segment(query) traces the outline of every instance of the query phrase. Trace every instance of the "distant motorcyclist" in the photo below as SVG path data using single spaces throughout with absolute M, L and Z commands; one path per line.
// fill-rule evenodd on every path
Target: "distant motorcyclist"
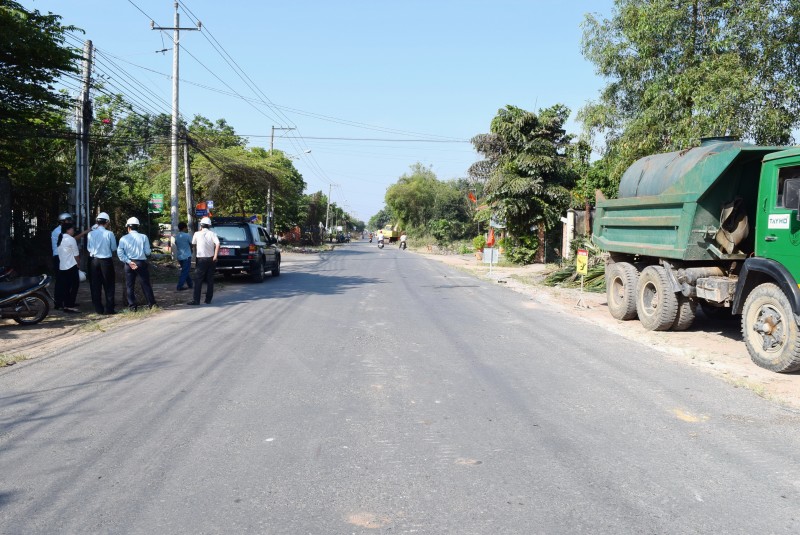
M 400 237 L 400 241 L 399 246 L 400 249 L 406 249 L 407 245 L 407 236 L 405 232 L 403 232 Z
M 385 247 L 384 246 L 384 235 L 382 231 L 383 230 L 379 230 L 377 236 L 378 247 L 381 248 Z

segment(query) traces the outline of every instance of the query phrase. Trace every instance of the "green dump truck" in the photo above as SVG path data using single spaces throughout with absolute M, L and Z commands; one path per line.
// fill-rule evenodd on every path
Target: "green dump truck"
M 728 138 L 712 138 L 689 150 L 650 156 L 636 161 L 622 176 L 618 199 L 598 199 L 592 241 L 607 253 L 606 275 L 608 308 L 613 317 L 624 321 L 637 317 L 647 330 L 685 330 L 693 323 L 698 305 L 708 315 L 741 315 L 741 332 L 752 359 L 757 365 L 779 373 L 800 370 L 800 212 L 800 148 L 754 146 Z

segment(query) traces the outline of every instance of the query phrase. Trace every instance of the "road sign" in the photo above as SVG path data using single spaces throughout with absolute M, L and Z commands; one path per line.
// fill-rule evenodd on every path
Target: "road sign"
M 163 212 L 164 202 L 164 194 L 151 194 L 148 203 L 148 213 L 155 214 L 159 214 Z
M 212 200 L 208 200 L 206 201 L 207 209 L 209 210 L 213 210 L 214 208 L 214 201 Z
M 199 202 L 201 203 L 197 203 L 196 207 L 195 212 L 196 217 L 203 217 L 208 216 L 209 211 L 206 202 Z
M 583 275 L 588 275 L 588 251 L 584 249 L 578 249 L 576 259 L 576 270 L 578 274 Z

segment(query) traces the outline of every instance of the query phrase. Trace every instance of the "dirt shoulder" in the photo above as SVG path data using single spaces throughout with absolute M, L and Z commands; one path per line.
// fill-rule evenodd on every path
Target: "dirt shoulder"
M 444 263 L 480 278 L 493 281 L 530 297 L 534 303 L 557 307 L 577 317 L 627 338 L 643 343 L 663 353 L 666 358 L 694 367 L 724 380 L 733 386 L 747 388 L 765 398 L 800 410 L 800 374 L 779 374 L 762 369 L 753 363 L 742 340 L 738 316 L 731 320 L 719 320 L 706 318 L 698 311 L 698 317 L 690 329 L 682 332 L 657 332 L 645 330 L 638 321 L 622 321 L 614 319 L 608 312 L 605 294 L 581 292 L 577 289 L 553 288 L 542 285 L 542 281 L 549 268 L 541 265 L 517 266 L 493 266 L 491 275 L 488 266 L 479 261 L 472 255 L 438 255 L 414 251 L 425 258 Z
M 75 314 L 52 310 L 46 319 L 36 325 L 22 327 L 11 319 L 0 319 L 0 370 L 7 366 L 32 359 L 55 354 L 75 345 L 88 343 L 93 338 L 135 321 L 140 321 L 150 316 L 156 316 L 164 312 L 184 307 L 188 308 L 187 302 L 192 298 L 191 291 L 175 291 L 179 273 L 176 263 L 163 262 L 151 264 L 152 286 L 158 307 L 152 311 L 143 306 L 136 312 L 127 311 L 123 270 L 120 266 L 115 266 L 117 279 L 115 295 L 117 315 L 101 315 L 94 312 L 88 283 L 81 283 L 77 299 L 80 312 Z M 282 265 L 319 260 L 317 252 L 297 253 L 282 251 Z M 239 277 L 229 282 L 218 277 L 215 284 L 215 296 L 222 295 L 232 287 L 248 283 Z M 138 303 L 145 303 L 137 282 Z M 52 295 L 53 289 L 52 282 L 49 288 Z

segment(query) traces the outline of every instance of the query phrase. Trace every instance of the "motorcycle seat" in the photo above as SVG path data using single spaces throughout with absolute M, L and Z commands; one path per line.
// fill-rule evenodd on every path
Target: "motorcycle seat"
M 22 277 L 20 278 L 6 282 L 0 282 L 0 297 L 7 297 L 27 290 L 39 286 L 41 282 L 41 277 Z

